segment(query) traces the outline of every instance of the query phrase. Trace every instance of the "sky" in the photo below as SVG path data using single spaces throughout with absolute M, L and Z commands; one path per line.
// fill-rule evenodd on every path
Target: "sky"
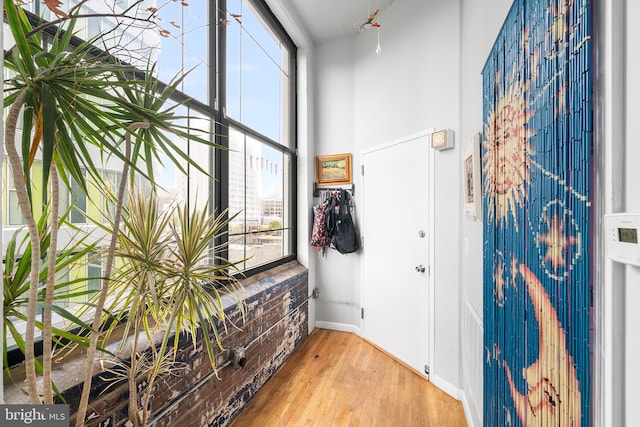
M 227 115 L 239 121 L 271 139 L 282 143 L 281 121 L 282 75 L 280 64 L 281 52 L 279 44 L 263 27 L 246 5 L 241 0 L 228 0 L 229 15 L 226 23 L 228 50 L 227 85 Z M 183 82 L 181 90 L 202 102 L 208 102 L 207 79 L 209 68 L 207 61 L 208 44 L 207 1 L 193 0 L 185 7 L 179 2 L 167 2 L 158 13 L 162 28 L 171 31 L 171 36 L 161 39 L 162 46 L 158 58 L 160 80 L 169 81 L 182 70 L 192 70 Z M 278 174 L 264 170 L 262 174 L 260 196 L 264 197 L 276 194 L 282 197 L 282 171 L 283 165 L 282 152 L 263 146 L 261 156 L 277 166 Z M 167 175 L 172 176 L 171 170 L 167 170 Z

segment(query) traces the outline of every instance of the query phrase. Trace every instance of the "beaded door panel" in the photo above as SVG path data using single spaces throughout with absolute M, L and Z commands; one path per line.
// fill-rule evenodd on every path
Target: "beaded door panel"
M 483 179 L 484 275 L 484 426 L 590 426 L 591 259 L 592 129 L 591 11 L 588 0 L 515 0 L 483 70 L 483 106 L 484 128 L 482 156 Z

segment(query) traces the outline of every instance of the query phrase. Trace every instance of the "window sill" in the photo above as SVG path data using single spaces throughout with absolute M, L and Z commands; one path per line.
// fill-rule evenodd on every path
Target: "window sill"
M 277 286 L 282 286 L 292 279 L 302 274 L 307 274 L 307 269 L 296 261 L 291 261 L 250 277 L 241 281 L 243 294 L 248 314 L 256 307 L 257 297 L 267 291 L 273 294 L 278 292 Z M 71 396 L 80 395 L 86 363 L 83 347 L 55 360 L 52 377 L 55 384 L 68 401 Z M 104 381 L 100 381 L 99 375 L 104 373 L 102 366 L 107 366 L 112 356 L 98 352 L 94 366 L 94 380 L 92 384 L 92 396 L 98 396 L 105 388 Z M 11 404 L 28 404 L 28 397 L 4 375 L 4 403 Z M 242 327 L 241 315 L 237 309 L 236 301 L 231 296 L 223 296 L 222 300 L 226 313 L 234 323 Z M 16 383 L 24 386 L 24 363 L 12 368 L 12 375 Z M 216 360 L 218 366 L 222 366 L 229 360 L 229 351 L 219 351 Z M 112 343 L 107 346 L 107 350 L 114 352 L 118 345 L 120 336 L 112 336 Z M 243 333 L 246 339 L 251 340 L 256 338 Z M 229 327 L 230 332 L 234 327 Z M 41 377 L 37 378 L 41 381 Z

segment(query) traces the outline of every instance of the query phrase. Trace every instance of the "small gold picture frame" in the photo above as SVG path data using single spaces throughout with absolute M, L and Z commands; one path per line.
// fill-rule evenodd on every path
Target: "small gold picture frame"
M 351 153 L 346 153 L 344 154 L 336 154 L 332 155 L 316 156 L 316 181 L 318 186 L 324 186 L 348 184 L 352 184 L 352 157 Z

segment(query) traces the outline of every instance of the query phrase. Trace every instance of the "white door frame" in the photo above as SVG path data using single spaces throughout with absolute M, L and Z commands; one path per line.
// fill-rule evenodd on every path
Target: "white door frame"
M 434 196 L 435 186 L 434 157 L 430 150 L 428 150 L 429 199 L 428 203 L 429 217 L 428 225 L 429 239 L 429 273 L 428 277 L 429 295 L 428 307 L 429 313 L 428 319 L 429 323 L 428 329 L 429 349 L 428 353 L 430 369 L 430 374 L 433 374 L 434 370 L 433 364 L 435 359 L 434 347 L 435 335 L 435 292 L 433 280 L 435 276 L 435 241 L 434 237 L 435 233 L 435 211 Z M 359 164 L 364 165 L 364 155 L 370 153 L 415 139 L 423 137 L 427 137 L 427 141 L 430 146 L 431 136 L 434 131 L 435 133 L 435 128 L 429 128 L 367 149 L 362 151 L 360 155 L 361 160 Z M 364 291 L 365 287 L 364 280 L 364 256 L 360 256 L 360 261 L 360 286 L 360 299 L 361 305 L 364 300 Z M 364 337 L 364 319 L 360 315 L 359 332 L 360 337 Z M 363 179 L 363 188 L 366 181 Z M 366 245 L 366 238 L 363 243 Z M 363 211 L 363 216 L 367 213 Z

